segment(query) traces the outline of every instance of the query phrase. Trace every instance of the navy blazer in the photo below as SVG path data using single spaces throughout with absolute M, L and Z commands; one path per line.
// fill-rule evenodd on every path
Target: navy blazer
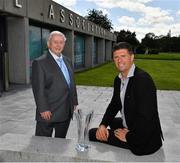
M 130 78 L 127 87 L 125 95 L 124 106 L 124 110 L 126 121 L 129 131 L 126 136 L 126 139 L 130 149 L 134 154 L 139 155 L 151 154 L 158 150 L 162 145 L 162 137 L 163 139 L 162 132 L 158 112 L 157 101 L 156 88 L 154 83 L 152 79 L 149 74 L 137 67 L 135 69 L 134 76 Z M 112 99 L 103 117 L 101 124 L 108 126 L 112 121 L 116 115 L 122 108 L 120 97 L 120 90 L 121 80 L 117 75 L 114 81 L 114 90 Z

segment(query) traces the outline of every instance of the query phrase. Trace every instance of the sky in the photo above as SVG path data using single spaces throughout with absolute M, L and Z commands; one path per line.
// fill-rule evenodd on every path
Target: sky
M 172 36 L 180 36 L 180 0 L 52 0 L 54 1 L 71 10 L 72 10 L 82 16 L 86 16 L 89 10 L 96 9 L 103 11 L 103 14 L 107 14 L 108 18 L 112 21 L 114 31 L 119 31 L 123 29 L 125 30 L 129 30 L 132 32 L 136 32 L 136 35 L 139 41 L 149 32 L 153 32 L 156 36 L 165 35 L 170 31 Z

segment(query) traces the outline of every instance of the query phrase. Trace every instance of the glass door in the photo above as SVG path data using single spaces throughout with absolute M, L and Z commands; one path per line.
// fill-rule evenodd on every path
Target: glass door
M 5 47 L 5 41 L 6 43 L 5 38 L 6 40 L 5 31 L 5 19 L 4 17 L 0 17 L 0 96 L 1 94 L 5 89 L 5 74 L 4 70 L 5 71 L 4 67 L 5 65 L 4 61 Z
M 48 51 L 47 46 L 47 40 L 50 33 L 50 30 L 48 29 L 43 28 L 36 26 L 30 25 L 29 30 L 29 47 L 30 63 L 29 67 L 30 71 L 30 76 L 31 78 L 32 64 L 33 60 L 39 57 L 44 54 Z
M 30 69 L 30 77 L 31 75 L 32 67 L 32 63 L 34 59 L 42 55 L 41 46 L 42 48 L 41 37 L 41 29 L 40 27 L 30 26 L 29 29 L 29 47 L 30 63 L 29 67 Z

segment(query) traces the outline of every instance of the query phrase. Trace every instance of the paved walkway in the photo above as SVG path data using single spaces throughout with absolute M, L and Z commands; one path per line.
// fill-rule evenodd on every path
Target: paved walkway
M 35 121 L 34 119 L 35 115 L 35 105 L 31 88 L 25 88 L 20 90 L 7 93 L 0 98 L 0 136 L 6 133 L 12 133 L 28 135 L 29 136 L 34 135 Z M 180 91 L 158 91 L 158 102 L 160 118 L 165 140 L 163 145 L 163 149 L 165 157 L 164 161 L 168 160 L 180 162 L 180 143 L 179 145 L 180 139 Z M 85 113 L 93 109 L 95 113 L 93 119 L 91 127 L 97 127 L 107 106 L 110 101 L 112 94 L 112 87 L 96 87 L 78 86 L 78 94 L 79 104 L 78 108 L 84 110 Z M 77 139 L 77 132 L 73 132 L 77 129 L 76 120 L 72 120 L 68 133 L 67 138 L 73 139 Z

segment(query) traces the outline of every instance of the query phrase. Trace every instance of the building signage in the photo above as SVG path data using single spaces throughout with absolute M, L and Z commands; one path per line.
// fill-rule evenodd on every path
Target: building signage
M 58 11 L 55 11 L 59 14 L 55 13 L 54 6 L 53 4 L 50 4 L 48 10 L 48 19 L 54 20 L 57 19 L 60 23 L 65 24 L 65 23 L 72 27 L 76 27 L 76 28 L 81 30 L 85 32 L 91 32 L 98 35 L 105 36 L 106 34 L 106 33 L 105 29 L 95 24 L 80 16 L 79 16 L 68 10 L 66 10 L 66 8 L 59 7 Z M 14 6 L 17 8 L 21 8 L 23 7 L 19 0 L 14 0 Z
M 14 0 L 15 6 L 15 7 L 20 8 L 22 8 L 22 6 L 19 2 L 19 0 Z
M 90 23 L 89 21 L 82 17 L 78 16 L 76 16 L 72 13 L 71 12 L 67 13 L 66 12 L 64 9 L 59 9 L 58 14 L 59 12 L 58 18 L 60 23 L 64 23 L 67 21 L 69 22 L 67 23 L 71 26 L 75 25 L 76 28 L 78 28 L 82 27 L 82 30 L 87 30 L 89 32 L 94 32 L 96 34 L 100 35 L 105 36 L 106 33 L 105 29 L 104 29 L 93 23 Z M 50 19 L 56 19 L 55 14 L 54 7 L 51 3 L 49 6 L 49 10 L 48 17 Z

